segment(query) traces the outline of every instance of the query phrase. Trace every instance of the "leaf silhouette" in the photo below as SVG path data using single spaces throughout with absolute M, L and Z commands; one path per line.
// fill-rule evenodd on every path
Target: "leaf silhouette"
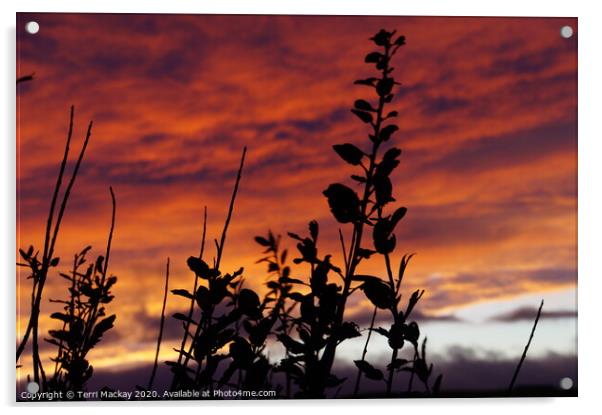
M 353 190 L 342 184 L 336 183 L 331 185 L 322 193 L 327 197 L 330 209 L 336 220 L 341 223 L 346 223 L 358 221 L 360 214 L 360 204 L 358 196 Z
M 308 226 L 310 231 L 310 235 L 314 242 L 317 241 L 319 232 L 319 225 L 317 221 L 313 220 L 311 221 L 310 221 Z
M 392 78 L 384 78 L 386 79 L 382 79 L 377 82 L 376 87 L 377 93 L 381 96 L 385 96 L 391 93 L 392 89 L 394 85 L 394 79 Z
M 370 123 L 373 121 L 373 117 L 371 113 L 369 112 L 361 111 L 356 109 L 352 109 L 351 112 L 353 113 L 361 120 L 365 123 Z
M 377 205 L 383 206 L 390 202 L 395 200 L 392 196 L 392 192 L 393 188 L 392 183 L 389 177 L 377 173 L 374 177 L 374 185 L 376 200 Z
M 376 111 L 368 101 L 361 99 L 359 99 L 355 101 L 354 106 L 359 110 L 371 112 L 375 112 Z
M 360 288 L 364 291 L 366 296 L 372 303 L 375 306 L 382 309 L 387 309 L 391 307 L 394 301 L 394 297 L 391 293 L 390 287 L 380 279 L 376 277 L 367 278 Z
M 206 311 L 212 308 L 212 304 L 211 299 L 211 295 L 208 288 L 204 286 L 200 286 L 197 290 L 195 294 L 195 300 L 200 309 Z
M 392 230 L 389 220 L 383 219 L 378 221 L 375 225 L 373 229 L 373 238 L 374 246 L 377 252 L 383 254 L 387 254 L 391 253 L 394 249 L 396 244 L 396 236 L 391 234 Z
M 354 84 L 359 85 L 371 86 L 374 87 L 374 85 L 377 80 L 377 78 L 373 77 L 369 77 L 371 78 L 362 79 L 354 81 Z
M 366 377 L 370 379 L 380 381 L 378 380 L 383 380 L 383 375 L 382 371 L 372 366 L 371 364 L 364 360 L 355 360 L 354 362 L 356 366 Z
M 334 145 L 333 148 L 342 159 L 348 163 L 352 165 L 359 165 L 364 155 L 362 151 L 354 145 L 349 143 Z
M 270 242 L 265 238 L 260 236 L 256 236 L 254 239 L 257 243 L 261 245 L 266 247 L 270 246 Z
M 394 132 L 395 132 L 399 129 L 397 125 L 392 124 L 386 126 L 381 129 L 379 137 L 381 141 L 388 141 Z M 389 114 L 388 117 L 391 116 L 397 115 L 397 112 L 393 115 Z
M 404 329 L 402 324 L 398 323 L 394 323 L 391 327 L 388 334 L 388 343 L 391 348 L 395 350 L 403 348 L 404 342 Z
M 186 298 L 190 299 L 194 299 L 194 295 L 189 292 L 188 290 L 184 289 L 175 289 L 171 290 L 172 294 Z
M 88 347 L 91 348 L 95 346 L 100 340 L 105 332 L 112 328 L 117 315 L 112 315 L 100 321 L 94 328 L 90 336 L 89 345 Z
M 188 258 L 187 263 L 188 267 L 198 276 L 205 279 L 209 279 L 212 275 L 211 271 L 209 267 L 202 259 L 192 256 Z
M 238 301 L 238 305 L 242 313 L 251 316 L 256 315 L 258 311 L 260 304 L 260 300 L 257 294 L 253 291 L 249 289 L 242 289 L 239 295 Z
M 392 34 L 384 29 L 380 29 L 378 33 L 371 38 L 370 39 L 374 41 L 375 44 L 379 46 L 383 46 L 387 45 L 390 40 Z
M 384 55 L 379 52 L 372 52 L 368 54 L 367 54 L 364 60 L 367 63 L 377 63 L 381 61 L 383 59 Z M 375 79 L 376 81 L 376 78 L 372 78 Z

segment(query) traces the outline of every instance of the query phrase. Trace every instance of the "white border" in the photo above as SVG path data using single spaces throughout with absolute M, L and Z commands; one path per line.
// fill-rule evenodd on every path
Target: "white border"
M 600 103 L 602 64 L 600 55 L 602 34 L 599 8 L 594 1 L 555 1 L 528 2 L 524 0 L 510 0 L 491 2 L 468 0 L 395 1 L 373 0 L 305 0 L 301 1 L 233 0 L 210 1 L 188 0 L 171 1 L 163 0 L 103 0 L 97 1 L 53 0 L 25 0 L 9 2 L 5 0 L 0 5 L 3 34 L 1 62 L 3 93 L 0 114 L 4 135 L 1 145 L 2 198 L 0 221 L 0 267 L 2 278 L 2 363 L 0 379 L 0 390 L 3 406 L 28 413 L 38 413 L 49 410 L 100 413 L 107 410 L 122 412 L 141 409 L 153 413 L 164 412 L 168 406 L 197 407 L 196 411 L 242 412 L 263 413 L 267 411 L 286 411 L 288 415 L 321 409 L 350 411 L 356 413 L 371 411 L 402 411 L 408 413 L 416 411 L 422 414 L 449 412 L 503 414 L 513 411 L 523 413 L 542 410 L 549 414 L 572 413 L 595 413 L 600 407 L 600 388 L 602 384 L 600 303 L 602 292 L 602 268 L 600 259 L 602 252 L 599 235 L 602 230 L 601 166 L 602 162 L 600 117 L 602 110 Z M 112 403 L 109 407 L 87 403 L 85 407 L 63 404 L 14 406 L 15 389 L 13 360 L 15 324 L 14 320 L 15 184 L 15 11 L 75 12 L 166 13 L 302 14 L 381 14 L 380 9 L 395 15 L 529 16 L 579 17 L 579 319 L 579 399 L 466 399 L 427 401 L 374 401 L 214 402 Z

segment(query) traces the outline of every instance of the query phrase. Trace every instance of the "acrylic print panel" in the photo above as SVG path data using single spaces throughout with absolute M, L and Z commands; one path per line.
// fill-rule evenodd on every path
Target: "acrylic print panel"
M 577 395 L 577 239 L 577 20 L 572 18 L 513 18 L 41 14 L 18 14 L 17 19 L 17 363 L 17 401 L 60 400 L 240 399 L 573 396 Z

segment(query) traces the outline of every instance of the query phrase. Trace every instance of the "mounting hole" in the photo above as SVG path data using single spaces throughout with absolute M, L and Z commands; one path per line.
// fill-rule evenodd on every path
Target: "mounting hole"
M 29 34 L 34 34 L 38 33 L 40 28 L 39 24 L 35 21 L 31 21 L 27 23 L 26 22 L 25 29 Z
M 567 25 L 568 26 L 564 26 L 560 29 L 560 33 L 563 38 L 567 39 L 572 37 L 573 33 L 573 29 L 572 27 Z
M 566 390 L 570 390 L 573 386 L 573 380 L 569 377 L 565 377 L 560 380 L 560 385 L 561 389 Z
M 34 394 L 38 392 L 40 388 L 37 382 L 29 382 L 26 387 L 27 392 L 31 393 L 29 394 Z

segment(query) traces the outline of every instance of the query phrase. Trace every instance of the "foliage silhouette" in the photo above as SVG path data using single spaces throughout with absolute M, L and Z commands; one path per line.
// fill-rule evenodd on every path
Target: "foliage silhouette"
M 52 359 L 55 363 L 53 375 L 49 380 L 40 357 L 39 344 L 39 319 L 45 284 L 52 271 L 59 266 L 60 258 L 54 256 L 56 245 L 59 239 L 61 224 L 91 136 L 92 122 L 89 123 L 84 141 L 66 185 L 64 183 L 73 132 L 74 116 L 74 109 L 72 105 L 65 148 L 53 192 L 45 230 L 44 245 L 42 254 L 31 245 L 27 250 L 18 249 L 22 260 L 17 265 L 28 269 L 29 274 L 27 278 L 32 280 L 31 309 L 26 330 L 17 348 L 16 357 L 18 367 L 24 351 L 31 338 L 33 373 L 33 380 L 40 385 L 40 391 L 83 390 L 94 370 L 85 357 L 90 351 L 113 326 L 116 316 L 105 317 L 105 305 L 111 302 L 113 298 L 110 290 L 117 280 L 116 276 L 108 276 L 108 266 L 115 223 L 116 204 L 113 189 L 110 188 L 112 207 L 111 223 L 105 255 L 98 257 L 94 264 L 89 264 L 85 272 L 79 270 L 87 263 L 86 256 L 92 247 L 87 247 L 75 255 L 71 274 L 59 273 L 59 275 L 69 281 L 69 299 L 49 301 L 64 304 L 63 312 L 52 313 L 49 318 L 62 322 L 62 328 L 58 330 L 50 330 L 47 342 L 57 347 L 57 356 Z M 27 79 L 20 78 L 17 83 L 33 79 L 31 74 Z
M 27 251 L 19 250 L 21 256 L 25 263 L 20 263 L 16 265 L 29 268 L 30 274 L 27 278 L 32 280 L 31 312 L 25 333 L 16 351 L 17 364 L 21 356 L 32 335 L 32 354 L 34 381 L 42 385 L 43 390 L 46 386 L 46 377 L 39 352 L 39 342 L 38 323 L 44 287 L 50 270 L 58 266 L 60 259 L 54 256 L 54 252 L 65 210 L 91 135 L 92 122 L 89 123 L 85 139 L 69 181 L 65 189 L 57 212 L 57 204 L 59 200 L 59 193 L 62 188 L 73 132 L 74 108 L 72 105 L 70 113 L 70 119 L 64 153 L 60 166 L 50 205 L 50 210 L 46 225 L 43 252 L 41 258 L 38 258 L 39 252 L 31 245 Z
M 87 354 L 99 343 L 105 333 L 112 328 L 116 318 L 114 314 L 107 317 L 105 305 L 110 303 L 114 298 L 110 290 L 117 281 L 117 277 L 108 274 L 108 269 L 115 218 L 116 203 L 112 187 L 110 191 L 113 204 L 111 226 L 107 244 L 105 256 L 98 256 L 94 264 L 89 264 L 84 273 L 80 272 L 80 268 L 86 264 L 86 255 L 92 247 L 88 246 L 74 257 L 73 268 L 70 274 L 59 274 L 70 283 L 68 300 L 50 300 L 64 305 L 64 313 L 59 312 L 51 314 L 51 318 L 63 323 L 61 330 L 49 330 L 50 338 L 44 340 L 58 347 L 54 374 L 49 383 L 50 390 L 57 391 L 83 391 L 86 383 L 93 374 L 93 368 L 86 358 Z
M 270 366 L 266 357 L 262 353 L 265 347 L 265 337 L 258 332 L 263 329 L 264 313 L 268 302 L 261 303 L 258 295 L 253 291 L 243 287 L 243 267 L 231 273 L 223 274 L 220 267 L 229 226 L 241 178 L 246 152 L 246 147 L 242 154 L 241 161 L 222 234 L 219 242 L 215 240 L 216 252 L 212 267 L 203 260 L 206 231 L 206 209 L 203 230 L 203 237 L 200 257 L 188 257 L 187 265 L 194 274 L 193 293 L 183 289 L 171 290 L 174 295 L 186 298 L 192 302 L 188 316 L 178 312 L 172 317 L 181 321 L 184 331 L 183 338 L 176 362 L 166 362 L 173 372 L 172 390 L 191 388 L 213 390 L 216 385 L 232 385 L 231 379 L 235 372 L 239 373 L 237 386 L 255 390 L 264 388 Z M 222 361 L 228 364 L 219 380 L 214 380 L 217 373 Z M 253 336 L 243 337 L 240 328 L 241 324 L 252 332 Z M 226 345 L 229 349 L 228 353 L 219 353 Z
M 281 363 L 285 369 L 297 374 L 297 380 L 302 391 L 300 396 L 324 397 L 326 388 L 338 385 L 342 380 L 336 379 L 331 371 L 338 345 L 347 339 L 361 335 L 355 323 L 344 320 L 347 299 L 359 288 L 375 307 L 370 332 L 375 331 L 386 337 L 392 350 L 391 363 L 387 366 L 388 376 L 365 360 L 370 337 L 366 342 L 361 359 L 354 362 L 358 369 L 354 393 L 357 397 L 362 376 L 385 382 L 387 395 L 391 395 L 395 371 L 408 369 L 425 383 L 427 392 L 431 392 L 428 382 L 432 367 L 426 368 L 424 341 L 421 351 L 418 346 L 419 331 L 417 323 L 407 320 L 424 291 L 415 291 L 410 297 L 404 312 L 401 306 L 401 284 L 406 267 L 412 255 L 403 255 L 396 280 L 392 274 L 391 255 L 396 246 L 395 228 L 408 211 L 405 207 L 399 207 L 389 214 L 385 214 L 385 207 L 395 201 L 390 176 L 399 164 L 400 149 L 390 146 L 379 159 L 379 153 L 399 128 L 390 121 L 398 115 L 396 111 L 385 112 L 385 107 L 393 101 L 395 85 L 400 85 L 393 77 L 392 58 L 405 43 L 405 36 L 395 36 L 395 32 L 381 30 L 371 39 L 379 49 L 365 56 L 365 62 L 376 67 L 380 76 L 357 80 L 355 84 L 370 87 L 376 95 L 375 105 L 365 98 L 356 100 L 351 112 L 372 129 L 368 135 L 370 151 L 366 151 L 351 143 L 338 144 L 332 147 L 344 162 L 361 169 L 359 173 L 351 175 L 351 179 L 361 186 L 360 193 L 341 183 L 333 183 L 323 192 L 334 218 L 341 224 L 350 224 L 352 229 L 348 251 L 341 231 L 340 235 L 345 265 L 343 270 L 331 263 L 329 254 L 320 259 L 317 254 L 317 223 L 312 222 L 309 227 L 316 230 L 309 239 L 290 234 L 299 242 L 297 246 L 302 257 L 295 261 L 310 264 L 311 293 L 293 300 L 301 304 L 302 316 L 296 322 L 302 345 L 287 340 L 285 346 L 289 352 L 306 351 L 302 359 L 289 358 Z M 356 269 L 361 262 L 376 254 L 383 257 L 386 267 L 386 279 L 375 276 L 357 274 Z M 372 327 L 377 309 L 390 310 L 393 323 L 389 329 Z M 406 341 L 415 346 L 414 360 L 408 361 L 397 358 Z M 371 227 L 373 249 L 363 246 L 363 237 Z M 330 270 L 342 278 L 342 287 L 328 280 Z M 434 382 L 437 390 L 441 378 Z
M 308 278 L 292 278 L 290 267 L 286 265 L 287 250 L 280 250 L 281 238 L 269 231 L 266 236 L 256 236 L 254 241 L 264 248 L 264 256 L 258 262 L 267 262 L 267 292 L 262 300 L 254 291 L 243 287 L 243 267 L 231 274 L 223 274 L 220 267 L 228 226 L 230 222 L 246 154 L 244 149 L 221 239 L 215 241 L 216 256 L 211 267 L 204 259 L 207 217 L 205 212 L 200 256 L 188 258 L 187 264 L 194 275 L 193 290 L 176 289 L 171 292 L 190 301 L 189 314 L 176 313 L 172 317 L 182 322 L 183 337 L 176 362 L 167 362 L 173 373 L 171 389 L 200 388 L 212 390 L 217 386 L 243 387 L 247 389 L 266 387 L 275 373 L 284 373 L 286 386 L 270 385 L 290 397 L 294 388 L 296 398 L 325 398 L 327 389 L 340 386 L 344 381 L 331 371 L 337 347 L 346 340 L 361 336 L 360 328 L 353 322 L 345 319 L 346 300 L 356 291 L 361 291 L 376 308 L 361 360 L 355 361 L 358 371 L 355 391 L 357 395 L 362 376 L 385 382 L 387 394 L 391 395 L 394 375 L 397 371 L 408 370 L 423 382 L 428 393 L 438 390 L 441 377 L 431 389 L 428 384 L 433 365 L 427 366 L 425 352 L 426 339 L 419 348 L 418 339 L 420 334 L 417 323 L 407 319 L 425 291 L 415 291 L 409 298 L 404 310 L 401 304 L 401 283 L 411 255 L 403 255 L 396 280 L 391 270 L 391 255 L 396 247 L 395 228 L 407 212 L 406 207 L 399 207 L 389 214 L 384 213 L 387 205 L 395 201 L 390 176 L 398 165 L 401 149 L 391 147 L 379 154 L 398 128 L 390 122 L 398 114 L 394 111 L 386 112 L 385 108 L 393 99 L 396 82 L 392 76 L 391 60 L 399 48 L 405 44 L 405 37 L 382 30 L 370 39 L 382 50 L 367 55 L 365 61 L 375 66 L 381 77 L 358 80 L 356 84 L 369 86 L 376 94 L 377 101 L 375 105 L 364 99 L 355 101 L 352 113 L 371 128 L 368 138 L 371 149 L 366 151 L 351 143 L 335 145 L 333 150 L 347 163 L 362 170 L 350 177 L 361 186 L 360 195 L 343 183 L 332 183 L 323 193 L 334 217 L 340 224 L 349 224 L 352 228 L 347 250 L 343 233 L 339 230 L 345 265 L 341 268 L 332 262 L 332 254 L 321 255 L 318 250 L 319 224 L 315 221 L 309 221 L 307 236 L 287 233 L 295 242 L 299 255 L 292 260 L 294 264 L 307 266 Z M 387 337 L 392 353 L 387 376 L 364 359 L 372 330 Z M 374 255 L 383 257 L 387 272 L 386 279 L 355 273 L 359 264 Z M 276 365 L 272 365 L 264 354 L 270 336 L 285 349 L 285 357 Z M 393 323 L 389 329 L 373 327 L 377 309 L 389 310 Z M 414 360 L 405 361 L 396 357 L 406 342 L 414 347 Z M 363 236 L 371 229 L 373 249 L 364 246 Z M 237 372 L 239 381 L 230 381 Z

